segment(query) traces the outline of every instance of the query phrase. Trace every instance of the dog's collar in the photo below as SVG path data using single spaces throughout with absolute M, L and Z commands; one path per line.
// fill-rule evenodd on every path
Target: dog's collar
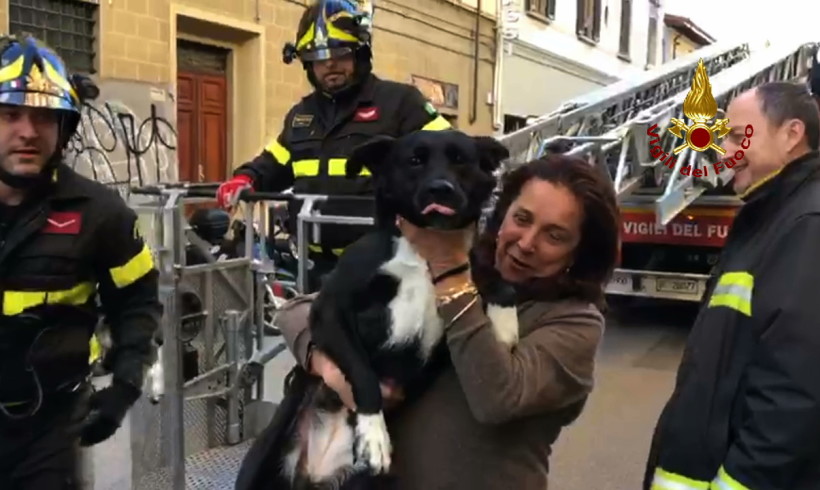
M 469 270 L 470 266 L 469 261 L 458 266 L 452 268 L 434 277 L 432 281 L 434 285 L 438 283 L 447 278 L 460 274 Z M 428 266 L 429 269 L 429 263 Z

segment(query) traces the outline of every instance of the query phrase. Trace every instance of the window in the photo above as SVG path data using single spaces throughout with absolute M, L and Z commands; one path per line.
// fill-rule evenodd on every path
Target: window
M 65 61 L 71 71 L 88 74 L 95 73 L 96 20 L 98 5 L 85 0 L 9 0 L 10 33 L 17 34 L 27 32 L 41 40 L 58 53 Z
M 632 1 L 630 0 L 621 0 L 621 24 L 619 50 L 619 54 L 623 57 L 629 58 L 630 53 L 630 37 L 631 33 Z
M 656 17 L 649 17 L 649 23 L 647 41 L 647 64 L 653 66 L 656 64 L 657 58 L 657 47 L 658 27 L 658 23 Z
M 554 20 L 555 18 L 555 7 L 557 0 L 526 0 L 526 11 L 532 13 Z
M 598 42 L 600 38 L 601 16 L 601 0 L 578 0 L 577 6 L 577 23 L 576 30 L 579 37 L 586 40 L 594 42 Z
M 527 118 L 522 117 L 513 115 L 508 115 L 504 114 L 504 122 L 503 133 L 506 134 L 513 132 L 526 127 Z

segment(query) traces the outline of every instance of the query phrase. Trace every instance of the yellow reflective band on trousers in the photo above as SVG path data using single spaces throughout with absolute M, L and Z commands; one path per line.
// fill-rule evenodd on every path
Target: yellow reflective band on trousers
M 12 291 L 8 290 L 3 293 L 3 314 L 7 316 L 11 316 L 19 314 L 29 308 L 46 304 L 73 305 L 82 305 L 89 301 L 96 290 L 95 285 L 90 282 L 83 282 L 70 289 L 53 291 Z
M 97 360 L 101 358 L 102 354 L 102 346 L 96 334 L 93 334 L 90 340 L 89 345 L 89 364 L 93 364 Z
M 153 258 L 147 244 L 144 244 L 142 250 L 134 256 L 124 265 L 110 269 L 110 274 L 114 283 L 117 288 L 124 288 L 137 281 L 151 271 L 154 267 Z
M 319 171 L 320 163 L 319 159 L 306 159 L 304 160 L 295 160 L 292 165 L 295 177 L 314 177 L 319 175 Z M 328 176 L 345 176 L 347 159 L 345 158 L 332 158 L 328 160 Z M 361 176 L 367 176 L 371 173 L 365 168 L 358 174 Z
M 720 467 L 717 477 L 713 480 L 710 490 L 752 490 L 749 488 L 742 484 L 729 475 L 723 466 Z
M 282 145 L 277 140 L 273 140 L 269 145 L 265 147 L 265 150 L 271 153 L 279 164 L 284 165 L 288 164 L 290 160 L 291 156 L 289 151 Z
M 751 305 L 754 282 L 753 276 L 746 272 L 727 272 L 720 277 L 709 301 L 708 307 L 717 307 L 721 306 L 733 309 L 747 316 L 751 316 L 752 307 Z
M 452 129 L 451 124 L 443 116 L 439 115 L 434 119 L 421 128 L 421 130 L 432 131 L 438 131 L 443 130 Z
M 702 481 L 693 479 L 667 471 L 661 468 L 656 468 L 650 490 L 710 490 L 710 483 L 707 481 Z
M 317 245 L 309 244 L 308 247 L 310 251 L 317 253 L 322 253 L 324 250 L 321 246 Z M 330 251 L 335 255 L 339 256 L 343 253 L 344 249 L 345 248 L 335 248 Z

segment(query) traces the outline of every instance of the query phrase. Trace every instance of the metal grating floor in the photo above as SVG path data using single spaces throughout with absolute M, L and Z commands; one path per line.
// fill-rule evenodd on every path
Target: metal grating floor
M 186 459 L 186 490 L 233 490 L 237 473 L 244 456 L 254 440 L 248 440 L 234 446 L 220 447 L 200 452 L 191 456 Z M 142 490 L 183 490 L 171 488 L 170 477 L 167 470 L 163 470 L 146 475 L 139 483 L 136 488 Z

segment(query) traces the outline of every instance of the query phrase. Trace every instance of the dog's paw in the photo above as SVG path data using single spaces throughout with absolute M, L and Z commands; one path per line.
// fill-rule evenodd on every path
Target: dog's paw
M 388 472 L 390 468 L 392 447 L 383 414 L 381 411 L 376 414 L 358 414 L 356 418 L 355 439 L 355 463 L 366 467 L 373 474 L 383 474 Z

